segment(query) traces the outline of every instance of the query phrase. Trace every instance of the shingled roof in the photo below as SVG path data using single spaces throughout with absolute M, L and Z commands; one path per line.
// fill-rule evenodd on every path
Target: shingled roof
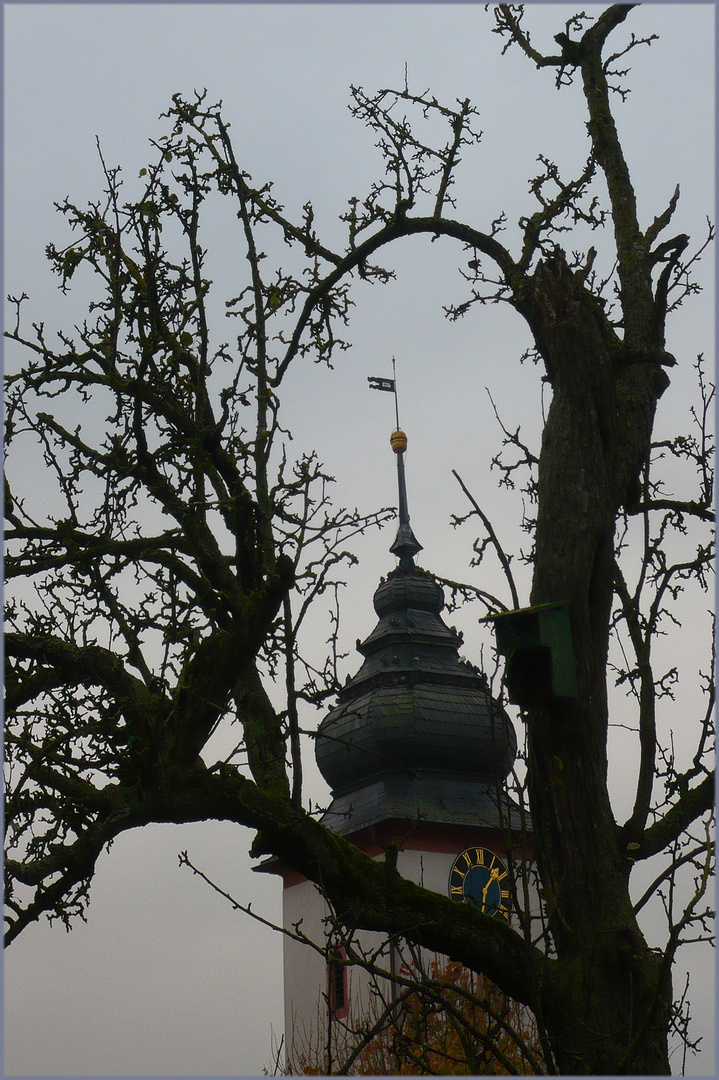
M 357 646 L 365 662 L 339 693 L 337 703 L 320 724 L 315 741 L 318 766 L 333 793 L 333 801 L 322 821 L 338 833 L 350 834 L 383 820 L 394 819 L 513 828 L 519 821 L 506 796 L 505 781 L 516 755 L 516 733 L 502 706 L 492 697 L 485 675 L 458 655 L 463 636 L 441 620 L 444 598 L 442 587 L 430 574 L 414 565 L 414 555 L 421 547 L 409 528 L 403 470 L 399 469 L 401 522 L 392 549 L 400 564 L 379 584 L 373 599 L 379 622 L 369 636 Z

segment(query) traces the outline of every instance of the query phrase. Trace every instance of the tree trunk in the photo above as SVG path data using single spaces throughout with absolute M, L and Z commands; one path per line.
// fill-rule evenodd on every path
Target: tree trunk
M 668 1073 L 667 1025 L 671 994 L 659 957 L 650 950 L 636 922 L 628 891 L 629 860 L 620 847 L 608 792 L 606 747 L 608 718 L 606 670 L 613 589 L 613 548 L 616 514 L 633 490 L 648 450 L 655 407 L 663 385 L 646 363 L 630 372 L 612 361 L 619 347 L 597 313 L 597 303 L 583 288 L 559 253 L 539 265 L 533 280 L 533 328 L 554 391 L 541 446 L 538 480 L 538 512 L 532 603 L 565 602 L 569 605 L 578 688 L 577 699 L 561 698 L 531 710 L 528 717 L 529 788 L 537 846 L 536 855 L 547 903 L 549 923 L 559 959 L 559 984 L 546 989 L 544 1017 L 561 1072 L 579 1074 Z

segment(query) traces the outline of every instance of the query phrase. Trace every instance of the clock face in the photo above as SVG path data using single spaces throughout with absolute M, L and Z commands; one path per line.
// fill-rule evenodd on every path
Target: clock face
M 474 904 L 483 913 L 508 919 L 511 900 L 510 899 L 508 869 L 500 858 L 489 849 L 481 847 L 470 847 L 462 852 L 454 861 L 449 876 L 449 898 Z

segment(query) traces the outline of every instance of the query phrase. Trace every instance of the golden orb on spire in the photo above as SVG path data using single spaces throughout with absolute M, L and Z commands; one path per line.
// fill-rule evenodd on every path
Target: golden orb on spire
M 394 431 L 390 437 L 390 441 L 393 451 L 397 454 L 404 453 L 407 448 L 407 436 L 402 430 L 398 429 Z

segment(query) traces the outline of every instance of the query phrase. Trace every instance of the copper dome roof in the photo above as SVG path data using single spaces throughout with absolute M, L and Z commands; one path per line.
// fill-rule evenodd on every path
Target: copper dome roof
M 480 671 L 458 656 L 462 637 L 439 617 L 444 604 L 442 587 L 427 573 L 413 566 L 394 570 L 377 588 L 373 601 L 380 622 L 358 648 L 365 658 L 361 669 L 344 685 L 336 704 L 319 726 L 316 739 L 316 758 L 323 776 L 332 789 L 334 800 L 328 821 L 330 826 L 340 812 L 339 804 L 358 806 L 369 787 L 406 791 L 398 810 L 403 817 L 446 820 L 435 804 L 438 797 L 455 821 L 461 806 L 467 810 L 467 790 L 489 795 L 501 789 L 516 756 L 516 735 L 507 714 L 492 697 L 486 680 Z M 361 816 L 380 818 L 387 808 L 369 806 Z M 355 819 L 339 831 L 352 831 L 372 822 Z
M 337 703 L 321 723 L 316 734 L 316 757 L 320 771 L 332 789 L 333 801 L 323 820 L 336 831 L 347 834 L 389 818 L 428 822 L 498 826 L 510 824 L 502 808 L 509 808 L 512 825 L 516 816 L 507 799 L 505 781 L 517 753 L 515 729 L 500 704 L 493 699 L 484 674 L 459 656 L 462 635 L 442 622 L 443 588 L 430 574 L 414 565 L 414 556 L 423 548 L 412 532 L 408 514 L 404 469 L 405 435 L 402 440 L 392 444 L 397 460 L 399 495 L 399 527 L 390 551 L 398 557 L 398 566 L 381 582 L 374 595 L 374 607 L 380 621 L 364 642 L 356 642 L 365 662 L 339 693 Z

